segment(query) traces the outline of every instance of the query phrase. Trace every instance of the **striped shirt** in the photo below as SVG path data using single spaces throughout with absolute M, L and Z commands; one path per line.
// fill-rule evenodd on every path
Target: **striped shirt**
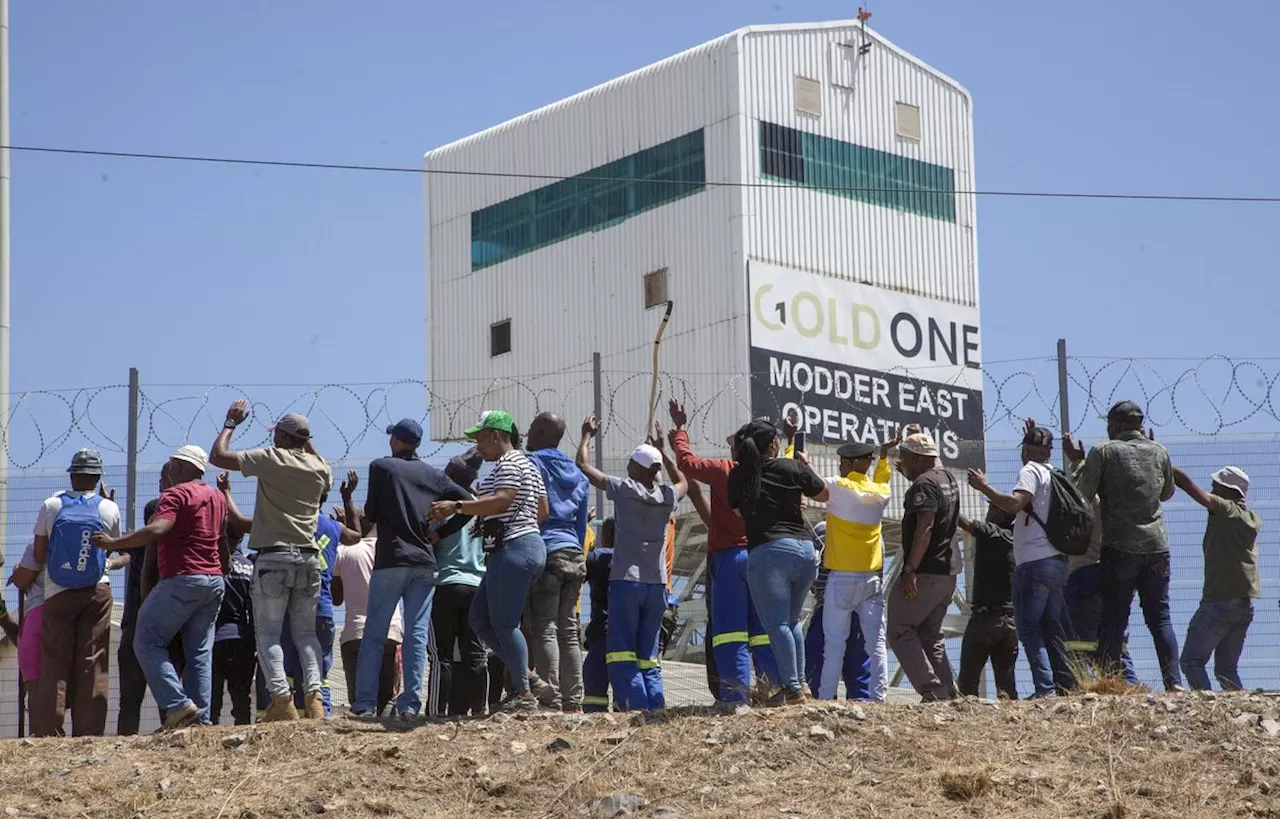
M 525 535 L 539 533 L 538 515 L 539 499 L 547 497 L 546 489 L 539 470 L 523 452 L 514 449 L 509 451 L 497 461 L 493 470 L 479 482 L 478 491 L 481 496 L 491 495 L 500 489 L 511 489 L 515 491 L 515 500 L 503 513 L 485 518 L 500 520 L 506 525 L 505 540 L 509 541 Z

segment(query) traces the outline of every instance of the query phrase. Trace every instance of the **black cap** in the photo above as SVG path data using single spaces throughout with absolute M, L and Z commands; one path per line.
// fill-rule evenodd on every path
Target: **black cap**
M 469 488 L 477 480 L 483 459 L 477 448 L 473 447 L 461 455 L 452 457 L 449 462 L 447 472 L 450 478 L 464 488 Z
M 1053 446 L 1054 438 L 1053 433 L 1049 430 L 1043 427 L 1034 427 L 1026 432 L 1022 441 L 1023 446 L 1033 446 L 1049 448 Z
M 874 453 L 876 449 L 875 445 L 866 443 L 853 442 L 841 445 L 837 450 L 838 457 L 842 459 L 858 459 L 868 457 Z
M 1107 420 L 1111 421 L 1132 422 L 1142 422 L 1144 418 L 1143 410 L 1135 403 L 1131 401 L 1125 400 L 1114 405 L 1107 413 Z

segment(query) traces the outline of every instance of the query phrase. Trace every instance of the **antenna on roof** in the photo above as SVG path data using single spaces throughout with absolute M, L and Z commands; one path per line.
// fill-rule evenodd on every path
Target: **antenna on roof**
M 871 41 L 866 32 L 866 22 L 872 16 L 871 12 L 862 7 L 859 7 L 857 17 L 861 24 L 862 32 L 862 42 L 858 49 L 859 56 L 864 56 L 868 54 L 871 49 Z

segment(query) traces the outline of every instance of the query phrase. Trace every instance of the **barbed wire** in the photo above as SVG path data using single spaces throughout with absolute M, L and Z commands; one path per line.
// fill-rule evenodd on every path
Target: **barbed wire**
M 284 412 L 300 412 L 311 419 L 319 449 L 333 461 L 383 451 L 385 428 L 404 416 L 418 418 L 437 440 L 423 447 L 423 457 L 436 457 L 487 409 L 509 408 L 524 425 L 539 411 L 565 415 L 571 429 L 595 404 L 591 370 L 571 368 L 563 372 L 428 382 L 412 378 L 390 383 L 216 385 L 192 388 L 188 385 L 144 385 L 139 394 L 138 456 L 159 458 L 187 442 L 208 446 L 221 428 L 227 406 L 241 397 L 250 403 L 251 419 L 234 438 L 238 449 L 268 444 L 273 421 Z M 1074 357 L 1067 364 L 1071 432 L 1087 431 L 1117 400 L 1132 399 L 1145 408 L 1149 424 L 1165 433 L 1211 437 L 1233 431 L 1280 432 L 1280 363 L 1273 359 L 1236 359 L 1215 355 L 1198 360 Z M 85 445 L 113 455 L 127 456 L 128 386 L 118 384 L 60 390 L 38 390 L 15 394 L 5 426 L 8 464 L 19 469 L 54 465 L 59 457 Z M 662 372 L 659 379 L 659 405 L 673 398 L 687 406 L 693 438 L 720 443 L 729 432 L 723 420 L 781 413 L 789 394 L 770 383 L 769 374 L 698 372 Z M 1057 359 L 1046 358 L 987 363 L 982 372 L 982 432 L 988 438 L 1018 431 L 1027 416 L 1060 430 Z M 645 438 L 650 372 L 606 369 L 602 372 L 602 431 L 607 438 L 633 442 Z M 935 367 L 886 373 L 915 387 L 964 387 L 969 370 Z M 861 412 L 857 400 L 827 397 L 827 404 Z

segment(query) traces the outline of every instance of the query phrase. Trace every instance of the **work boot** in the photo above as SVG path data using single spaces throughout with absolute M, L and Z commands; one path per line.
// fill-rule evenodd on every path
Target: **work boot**
M 192 725 L 198 722 L 200 710 L 193 702 L 188 702 L 185 706 L 166 711 L 162 730 L 172 730 Z
M 320 691 L 315 691 L 306 694 L 304 698 L 305 719 L 326 719 L 325 709 L 324 711 L 323 693 Z
M 293 704 L 292 697 L 288 695 L 280 696 L 272 695 L 270 704 L 260 722 L 276 722 L 295 721 L 300 718 Z

